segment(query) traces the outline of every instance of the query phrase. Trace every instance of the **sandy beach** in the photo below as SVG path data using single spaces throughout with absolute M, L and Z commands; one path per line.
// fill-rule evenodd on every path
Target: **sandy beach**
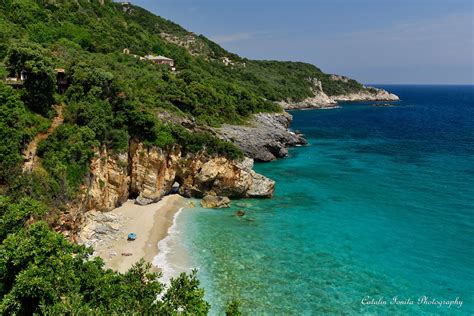
M 114 232 L 112 237 L 95 244 L 94 246 L 95 254 L 101 257 L 105 261 L 106 267 L 124 273 L 135 263 L 142 258 L 151 263 L 159 251 L 158 246 L 159 241 L 166 237 L 169 229 L 173 224 L 175 214 L 182 208 L 188 206 L 188 201 L 184 198 L 178 195 L 171 195 L 163 198 L 160 202 L 145 206 L 136 205 L 133 200 L 128 201 L 118 208 L 107 214 L 116 217 L 120 223 L 120 227 Z M 128 241 L 126 236 L 130 233 L 134 233 L 138 236 L 135 241 Z M 159 268 L 153 267 L 154 271 L 158 272 Z

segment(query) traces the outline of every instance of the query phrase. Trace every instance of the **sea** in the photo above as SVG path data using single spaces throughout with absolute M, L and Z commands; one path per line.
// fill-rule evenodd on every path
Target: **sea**
M 212 308 L 211 315 L 223 315 L 228 301 L 237 300 L 244 315 L 439 315 L 474 315 L 474 86 L 393 85 L 381 87 L 399 95 L 402 100 L 390 107 L 376 106 L 372 103 L 342 103 L 338 109 L 292 111 L 294 119 L 291 128 L 305 134 L 310 145 L 291 149 L 289 158 L 255 165 L 255 170 L 277 181 L 275 196 L 271 199 L 233 201 L 231 209 L 208 210 L 197 207 L 184 209 L 176 220 L 174 235 L 189 256 L 189 264 L 198 269 L 198 275 Z M 242 218 L 235 216 L 236 211 L 243 209 L 247 214 Z

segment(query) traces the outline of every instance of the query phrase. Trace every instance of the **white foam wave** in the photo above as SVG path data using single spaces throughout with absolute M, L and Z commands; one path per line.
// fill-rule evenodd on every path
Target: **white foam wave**
M 172 277 L 176 277 L 182 272 L 187 272 L 188 268 L 185 266 L 184 262 L 178 262 L 182 260 L 171 260 L 170 257 L 180 251 L 180 245 L 178 225 L 177 221 L 179 216 L 182 212 L 184 208 L 180 208 L 174 215 L 173 220 L 173 224 L 168 228 L 167 236 L 158 242 L 158 247 L 159 253 L 153 258 L 153 265 L 161 269 L 162 275 L 161 282 L 168 285 Z

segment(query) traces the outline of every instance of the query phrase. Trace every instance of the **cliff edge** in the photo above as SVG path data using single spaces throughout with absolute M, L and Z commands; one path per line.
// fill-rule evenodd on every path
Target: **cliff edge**
M 275 182 L 253 171 L 253 160 L 249 158 L 234 160 L 221 156 L 210 156 L 203 153 L 183 155 L 178 147 L 168 151 L 155 147 L 150 147 L 138 142 L 132 142 L 128 153 L 120 154 L 109 153 L 106 149 L 97 150 L 96 157 L 92 162 L 88 181 L 83 188 L 85 192 L 83 199 L 87 210 L 109 211 L 119 206 L 130 198 L 135 198 L 138 204 L 145 205 L 159 201 L 162 197 L 170 193 L 174 184 L 179 183 L 179 194 L 188 197 L 202 197 L 207 194 L 237 198 L 253 197 L 260 198 L 267 198 L 273 195 Z
M 288 130 L 292 120 L 292 116 L 285 112 L 282 113 L 261 113 L 254 115 L 247 125 L 235 125 L 225 124 L 220 128 L 216 129 L 217 134 L 223 139 L 232 142 L 240 148 L 241 148 L 245 155 L 259 161 L 265 162 L 288 156 L 288 147 L 298 146 L 308 144 L 302 135 Z

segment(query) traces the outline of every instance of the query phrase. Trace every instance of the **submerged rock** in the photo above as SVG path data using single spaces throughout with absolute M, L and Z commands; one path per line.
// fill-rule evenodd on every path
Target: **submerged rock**
M 243 210 L 238 210 L 236 214 L 237 216 L 241 217 L 245 216 L 246 212 Z
M 201 201 L 201 206 L 205 208 L 229 208 L 230 206 L 231 200 L 227 197 L 216 196 L 210 195 L 206 195 Z

